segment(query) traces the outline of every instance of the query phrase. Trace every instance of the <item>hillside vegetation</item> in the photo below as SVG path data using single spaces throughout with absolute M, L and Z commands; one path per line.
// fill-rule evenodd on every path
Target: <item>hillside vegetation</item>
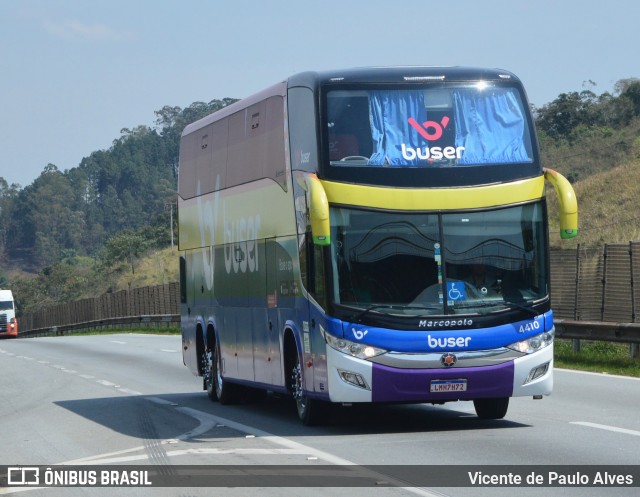
M 634 160 L 606 171 L 599 172 L 573 184 L 579 203 L 579 236 L 571 240 L 560 240 L 558 223 L 557 202 L 553 188 L 547 187 L 550 222 L 550 239 L 553 247 L 564 248 L 574 248 L 577 244 L 588 247 L 602 246 L 606 243 L 623 243 L 640 240 L 640 212 L 637 208 L 640 204 L 640 160 Z
M 117 290 L 177 281 L 178 250 L 168 248 L 175 234 L 175 208 L 180 135 L 186 125 L 235 101 L 225 98 L 207 103 L 197 102 L 185 109 L 167 106 L 156 112 L 156 125 L 124 129 L 109 149 L 94 152 L 73 169 L 61 171 L 53 164 L 48 164 L 32 184 L 25 187 L 0 181 L 0 287 L 11 287 L 18 297 L 21 313 L 30 312 L 57 302 L 69 301 Z M 534 110 L 543 164 L 562 173 L 574 184 L 579 199 L 580 234 L 577 240 L 561 242 L 558 235 L 555 192 L 548 187 L 548 202 L 551 222 L 550 237 L 553 246 L 595 245 L 640 239 L 640 230 L 636 208 L 640 196 L 640 79 L 628 79 L 617 82 L 614 93 L 597 94 L 591 89 L 561 94 L 554 101 Z

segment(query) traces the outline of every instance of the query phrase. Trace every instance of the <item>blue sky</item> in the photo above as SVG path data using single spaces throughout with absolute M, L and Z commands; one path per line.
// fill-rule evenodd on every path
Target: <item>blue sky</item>
M 155 112 L 166 105 L 188 107 L 191 103 L 227 97 L 242 98 L 300 71 L 374 65 L 465 65 L 495 67 L 511 70 L 523 80 L 531 102 L 539 107 L 555 99 L 561 92 L 582 91 L 584 82 L 595 81 L 594 92 L 612 91 L 616 80 L 640 76 L 640 65 L 636 53 L 640 47 L 640 2 L 636 0 L 441 0 L 179 0 L 0 0 L 0 177 L 24 187 L 37 178 L 49 162 L 64 170 L 73 168 L 94 151 L 109 148 L 122 129 L 143 125 L 154 126 Z

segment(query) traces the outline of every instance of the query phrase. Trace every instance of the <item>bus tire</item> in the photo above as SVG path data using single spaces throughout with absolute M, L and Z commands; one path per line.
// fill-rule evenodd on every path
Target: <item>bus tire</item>
M 291 381 L 292 391 L 296 406 L 299 419 L 305 426 L 314 426 L 322 423 L 326 414 L 326 403 L 316 399 L 312 399 L 307 396 L 304 388 L 301 362 L 297 353 L 291 371 Z
M 203 371 L 203 378 L 204 388 L 207 392 L 208 398 L 212 401 L 217 401 L 218 399 L 215 388 L 214 379 L 213 357 L 213 353 L 211 350 L 207 350 L 203 355 L 202 362 L 204 366 Z
M 238 401 L 237 391 L 239 387 L 224 380 L 221 373 L 222 367 L 222 358 L 220 354 L 220 345 L 216 342 L 211 359 L 211 381 L 213 394 L 218 401 L 219 402 L 224 405 L 233 404 Z M 210 391 L 207 387 L 207 393 Z
M 499 398 L 477 399 L 473 401 L 477 416 L 481 419 L 503 419 L 507 412 L 509 403 L 509 397 L 504 398 Z

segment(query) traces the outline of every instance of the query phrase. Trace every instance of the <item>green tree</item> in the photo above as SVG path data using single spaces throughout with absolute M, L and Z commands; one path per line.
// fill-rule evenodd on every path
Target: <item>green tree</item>
M 19 254 L 30 258 L 39 265 L 47 265 L 56 261 L 62 249 L 67 248 L 79 249 L 81 246 L 82 232 L 84 228 L 83 213 L 76 203 L 76 193 L 70 184 L 66 175 L 58 170 L 55 165 L 49 163 L 33 184 L 20 191 L 15 201 L 11 224 L 11 237 L 7 244 L 14 255 Z
M 537 116 L 536 123 L 538 127 L 551 137 L 555 139 L 569 139 L 573 130 L 581 124 L 588 124 L 589 111 L 592 104 L 593 92 L 572 92 L 560 94 L 557 99 L 537 110 Z
M 101 259 L 106 266 L 110 266 L 117 262 L 127 261 L 130 265 L 132 274 L 135 274 L 135 262 L 140 256 L 146 252 L 150 245 L 149 241 L 142 234 L 127 229 L 108 239 L 102 251 Z
M 5 251 L 7 244 L 7 240 L 11 238 L 12 232 L 11 234 L 16 199 L 19 193 L 20 185 L 16 184 L 9 185 L 3 177 L 0 177 L 0 261 L 2 261 L 5 255 Z

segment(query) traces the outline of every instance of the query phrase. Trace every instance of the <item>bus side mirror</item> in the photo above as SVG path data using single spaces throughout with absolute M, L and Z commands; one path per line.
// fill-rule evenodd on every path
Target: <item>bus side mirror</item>
M 544 176 L 546 180 L 550 182 L 556 191 L 559 203 L 560 223 L 560 235 L 562 239 L 568 239 L 576 237 L 578 233 L 578 212 L 577 201 L 574 190 L 569 181 L 561 174 L 551 169 L 544 168 Z
M 311 224 L 313 241 L 317 245 L 326 246 L 330 245 L 330 229 L 329 206 L 326 193 L 319 179 L 314 175 L 305 175 L 305 187 L 307 194 L 307 199 Z

